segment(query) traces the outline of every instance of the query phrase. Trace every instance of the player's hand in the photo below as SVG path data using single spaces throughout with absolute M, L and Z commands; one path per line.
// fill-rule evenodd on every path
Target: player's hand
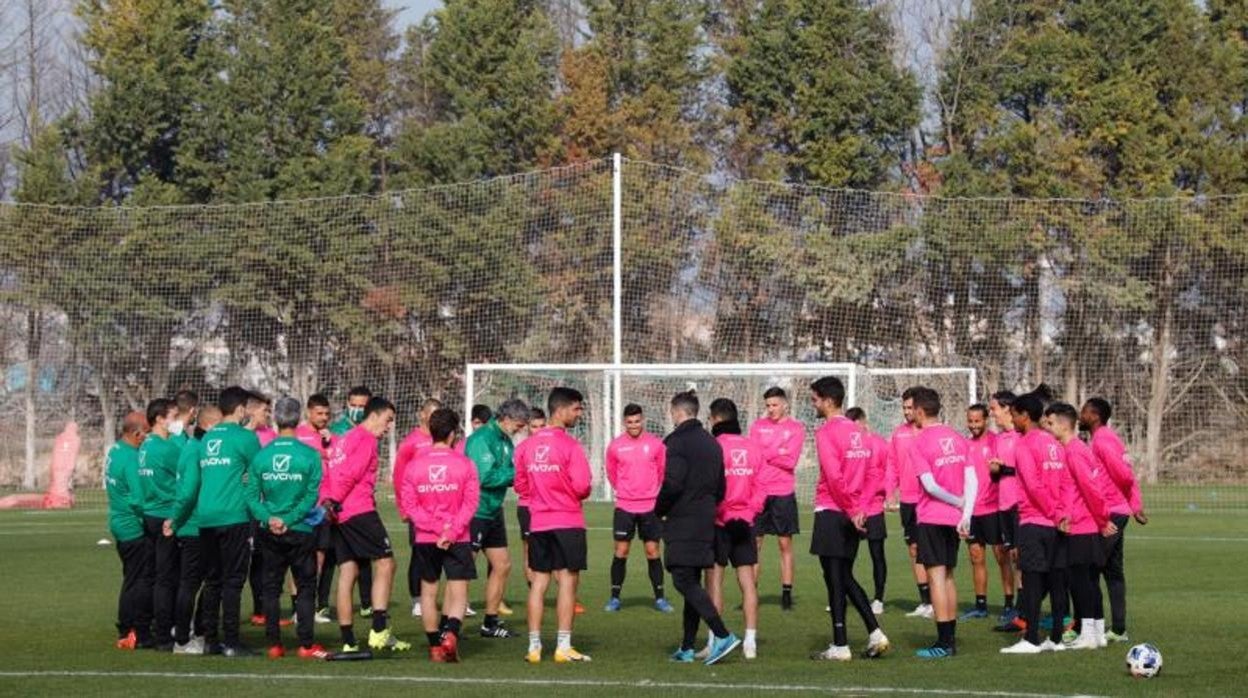
M 444 533 L 438 540 L 435 545 L 440 549 L 444 550 L 448 550 L 451 545 L 451 541 Z
M 1108 521 L 1102 531 L 1102 536 L 1108 538 L 1112 537 L 1117 534 L 1118 528 L 1112 521 Z
M 894 496 L 891 496 L 886 499 L 885 508 L 889 511 L 897 511 L 899 507 L 898 499 Z
M 1057 527 L 1060 532 L 1064 534 L 1068 534 L 1070 527 L 1070 519 L 1067 517 L 1060 520 Z
M 1134 519 L 1141 525 L 1147 525 L 1149 520 L 1146 514 L 1142 511 L 1141 511 L 1134 514 Z
M 268 527 L 271 533 L 275 535 L 282 535 L 285 533 L 286 529 L 284 522 L 279 517 L 273 516 L 268 521 Z
M 856 529 L 861 532 L 866 532 L 866 527 L 865 523 L 867 518 L 865 514 L 860 512 L 852 517 L 852 522 Z
M 1003 465 L 1003 461 L 994 458 L 988 462 L 989 468 L 991 473 L 996 474 L 1000 474 L 1001 466 Z
M 174 534 L 174 530 L 173 523 L 172 519 L 165 519 L 162 524 L 162 533 L 164 537 L 172 537 Z
M 323 503 L 325 511 L 325 519 L 332 523 L 336 523 L 338 519 L 338 514 L 341 509 L 341 505 L 332 499 L 326 499 Z
M 964 540 L 970 538 L 970 527 L 971 523 L 970 519 L 965 517 L 959 521 L 956 529 L 960 537 Z

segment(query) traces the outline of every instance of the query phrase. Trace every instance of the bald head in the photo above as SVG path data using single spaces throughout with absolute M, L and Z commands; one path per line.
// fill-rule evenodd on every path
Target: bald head
M 143 440 L 149 430 L 149 424 L 146 416 L 144 412 L 135 410 L 128 413 L 124 416 L 122 423 L 122 439 L 134 446 L 138 446 Z

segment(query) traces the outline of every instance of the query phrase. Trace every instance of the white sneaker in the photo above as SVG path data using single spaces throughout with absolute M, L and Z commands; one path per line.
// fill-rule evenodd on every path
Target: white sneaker
M 422 609 L 420 599 L 416 599 L 412 601 L 411 616 L 415 618 L 422 618 Z
M 743 643 L 743 654 L 745 659 L 752 660 L 757 657 L 757 650 L 756 643 L 752 642 Z
M 906 614 L 906 617 L 930 619 L 934 618 L 934 610 L 932 604 L 920 604 L 912 611 Z
M 180 655 L 201 655 L 205 652 L 204 641 L 202 637 L 193 636 L 184 644 L 175 644 L 173 648 L 173 654 Z
M 843 662 L 852 660 L 852 652 L 848 646 L 840 646 L 831 645 L 825 650 L 811 655 L 811 659 L 815 660 L 832 661 L 839 661 Z
M 470 606 L 472 605 L 468 604 L 465 609 L 465 617 L 475 617 L 478 613 Z
M 864 656 L 868 658 L 878 658 L 887 653 L 891 646 L 889 639 L 879 627 L 870 633 Z
M 1033 644 L 1024 639 L 1020 639 L 1016 644 L 999 649 L 1000 654 L 1039 654 L 1043 651 L 1040 645 Z
M 1095 631 L 1089 628 L 1088 632 L 1082 633 L 1073 641 L 1068 643 L 1064 643 L 1065 649 L 1076 650 L 1090 650 L 1099 648 L 1099 644 L 1093 635 Z
M 334 622 L 328 614 L 327 609 L 322 609 L 324 610 L 317 611 L 314 617 L 314 624 L 329 624 Z
M 1060 643 L 1055 643 L 1048 639 L 1047 639 L 1039 646 L 1042 652 L 1056 652 L 1065 651 L 1066 647 Z
M 828 606 L 825 606 L 825 613 L 830 613 L 831 611 L 830 605 L 826 605 Z
M 881 615 L 885 613 L 885 609 L 884 605 L 882 601 L 877 599 L 872 601 L 871 605 L 871 609 L 874 615 Z

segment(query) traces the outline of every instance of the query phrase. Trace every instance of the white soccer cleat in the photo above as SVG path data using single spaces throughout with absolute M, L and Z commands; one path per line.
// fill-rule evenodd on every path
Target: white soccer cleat
M 1066 649 L 1075 650 L 1091 650 L 1099 648 L 1099 643 L 1093 635 L 1095 631 L 1088 627 L 1088 631 L 1080 634 L 1076 639 L 1071 642 L 1063 644 Z
M 827 661 L 839 661 L 843 662 L 852 660 L 852 652 L 848 646 L 841 646 L 829 645 L 828 649 L 810 655 L 812 660 Z
M 884 605 L 882 601 L 877 599 L 872 601 L 871 606 L 872 613 L 875 615 L 882 615 L 885 613 L 885 609 Z
M 879 627 L 870 633 L 864 656 L 871 659 L 879 658 L 889 651 L 891 644 L 888 638 Z
M 465 617 L 476 617 L 477 613 L 471 606 L 470 604 L 467 604 L 465 608 Z
M 314 624 L 329 624 L 335 622 L 331 618 L 327 609 L 321 609 L 314 614 Z
M 1033 644 L 1024 639 L 1020 639 L 1016 644 L 999 649 L 1000 654 L 1021 654 L 1026 655 L 1039 654 L 1043 651 L 1040 645 Z
M 912 611 L 906 614 L 906 617 L 917 618 L 932 619 L 934 616 L 934 610 L 932 604 L 920 604 Z
M 750 660 L 756 659 L 757 655 L 757 647 L 755 642 L 747 642 L 743 644 L 743 654 L 745 659 Z
M 191 636 L 186 644 L 175 644 L 173 648 L 172 653 L 176 655 L 203 655 L 205 651 L 205 644 L 202 637 L 195 636 Z
M 422 618 L 422 609 L 420 599 L 413 600 L 411 611 L 411 617 L 416 618 Z
M 1060 643 L 1055 643 L 1051 640 L 1047 639 L 1039 646 L 1042 652 L 1058 652 L 1066 650 L 1066 646 Z

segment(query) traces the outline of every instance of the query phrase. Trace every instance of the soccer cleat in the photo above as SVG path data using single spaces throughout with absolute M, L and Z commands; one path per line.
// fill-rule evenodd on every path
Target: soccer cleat
M 514 614 L 513 609 L 507 605 L 505 601 L 500 601 L 498 608 L 498 614 L 502 616 L 510 616 Z
M 791 596 L 782 596 L 781 601 L 781 610 L 786 612 L 793 611 L 793 601 Z
M 477 613 L 471 606 L 470 604 L 466 604 L 465 611 L 464 613 L 465 617 L 476 617 Z
M 444 650 L 440 645 L 429 647 L 429 651 L 430 661 L 434 663 L 445 663 L 448 661 Z
M 825 605 L 825 613 L 829 613 L 831 612 L 831 608 L 830 605 Z
M 479 635 L 484 638 L 502 638 L 500 639 L 510 638 L 516 635 L 506 628 L 503 621 L 498 621 L 494 626 L 488 627 L 484 625 L 479 628 Z
M 223 645 L 221 649 L 221 656 L 229 658 L 245 658 L 254 656 L 255 653 L 248 647 L 241 645 Z
M 1043 617 L 1040 622 L 1040 627 L 1042 632 L 1049 632 L 1053 627 L 1053 619 L 1051 615 Z M 1070 616 L 1064 616 L 1062 621 L 1064 630 L 1073 628 L 1073 618 Z
M 933 608 L 931 604 L 920 604 L 913 610 L 905 615 L 907 616 L 905 617 L 916 618 L 933 619 Z
M 704 664 L 708 666 L 715 664 L 723 659 L 727 656 L 741 644 L 741 640 L 734 634 L 730 633 L 725 637 L 721 638 L 717 637 L 713 639 L 710 655 L 704 660 Z
M 344 644 L 342 648 L 342 653 L 356 653 L 360 651 L 360 646 L 357 644 Z
M 844 662 L 851 661 L 853 657 L 852 652 L 848 646 L 841 646 L 829 645 L 827 649 L 810 654 L 810 659 L 818 661 L 837 661 Z
M 446 662 L 451 663 L 455 663 L 459 661 L 458 648 L 458 639 L 457 635 L 451 632 L 447 632 L 443 634 L 440 646 L 443 651 Z
M 280 659 L 285 656 L 285 651 L 283 646 L 279 645 L 274 645 L 269 647 L 266 653 L 267 658 L 273 660 Z
M 881 629 L 877 628 L 870 635 L 868 639 L 868 644 L 863 654 L 864 658 L 871 659 L 875 659 L 880 657 L 887 653 L 891 647 L 891 643 Z
M 329 624 L 335 621 L 330 617 L 328 608 L 322 608 L 315 613 L 314 620 L 315 624 Z
M 921 659 L 934 660 L 950 658 L 956 655 L 956 649 L 951 647 L 946 647 L 938 645 L 934 645 L 930 647 L 920 649 L 915 652 L 915 656 Z
M 368 618 L 372 616 L 373 610 L 371 607 L 361 607 L 359 613 L 361 617 Z
M 324 660 L 328 658 L 330 654 L 321 644 L 314 644 L 309 647 L 299 647 L 297 655 L 300 659 L 317 660 Z
M 135 647 L 137 649 L 154 649 L 157 645 L 153 638 L 149 635 L 145 637 L 138 637 Z
M 586 609 L 584 605 L 581 602 L 577 601 L 574 607 L 574 611 L 576 615 L 580 615 L 585 613 Z
M 673 652 L 669 657 L 669 661 L 676 663 L 694 663 L 696 656 L 694 650 L 680 648 Z
M 411 617 L 416 618 L 422 618 L 422 608 L 420 598 L 413 600 L 411 610 Z
M 258 613 L 251 615 L 249 620 L 250 624 L 254 626 L 258 626 L 262 627 L 266 625 L 266 616 L 262 614 Z
M 137 640 L 135 632 L 132 629 L 128 634 L 123 637 L 117 639 L 115 646 L 117 649 L 126 650 L 136 650 Z
M 985 609 L 973 608 L 961 614 L 958 618 L 959 621 L 964 621 L 980 619 L 985 619 L 989 617 L 989 612 Z
M 1118 633 L 1111 630 L 1103 634 L 1107 643 L 1125 643 L 1130 641 L 1126 632 Z
M 1039 654 L 1043 651 L 1040 645 L 1033 644 L 1025 639 L 1020 639 L 1016 644 L 999 649 L 1000 654 L 1024 654 L 1028 655 L 1035 654 Z
M 1074 643 L 1079 637 L 1079 633 L 1078 633 L 1072 629 L 1065 631 L 1062 635 L 1062 644 L 1069 645 Z
M 1017 610 L 1013 608 L 1007 608 L 999 615 L 997 624 L 992 630 L 1000 632 L 1016 632 L 1020 629 L 1016 625 L 1016 621 L 1021 618 Z
M 654 605 L 655 610 L 664 613 L 673 613 L 675 609 L 666 598 L 660 598 L 655 600 Z
M 554 656 L 554 661 L 558 663 L 591 662 L 591 656 L 580 653 L 572 647 L 564 649 L 556 649 Z
M 883 615 L 885 612 L 885 608 L 884 604 L 881 600 L 877 599 L 872 601 L 871 606 L 872 613 L 875 615 Z
M 755 642 L 748 641 L 743 643 L 742 647 L 743 651 L 743 655 L 745 659 L 750 660 L 756 659 L 757 655 L 757 646 Z
M 1047 639 L 1041 643 L 1040 648 L 1042 652 L 1056 652 L 1065 651 L 1066 647 L 1059 643 L 1055 643 L 1051 640 Z
M 379 632 L 374 630 L 370 630 L 368 644 L 371 649 L 378 650 L 387 649 L 391 651 L 405 651 L 411 649 L 411 644 L 396 638 L 389 627 Z
M 203 637 L 191 637 L 188 642 L 183 644 L 175 643 L 172 653 L 176 655 L 203 655 L 205 650 Z
M 525 661 L 530 664 L 537 664 L 541 663 L 541 647 L 534 649 L 530 649 L 525 656 Z
M 1066 648 L 1072 650 L 1091 650 L 1099 648 L 1099 643 L 1092 633 L 1084 633 L 1076 636 L 1071 642 L 1063 642 Z
M 613 597 L 608 601 L 604 607 L 604 612 L 616 612 L 620 611 L 622 604 L 620 599 Z

